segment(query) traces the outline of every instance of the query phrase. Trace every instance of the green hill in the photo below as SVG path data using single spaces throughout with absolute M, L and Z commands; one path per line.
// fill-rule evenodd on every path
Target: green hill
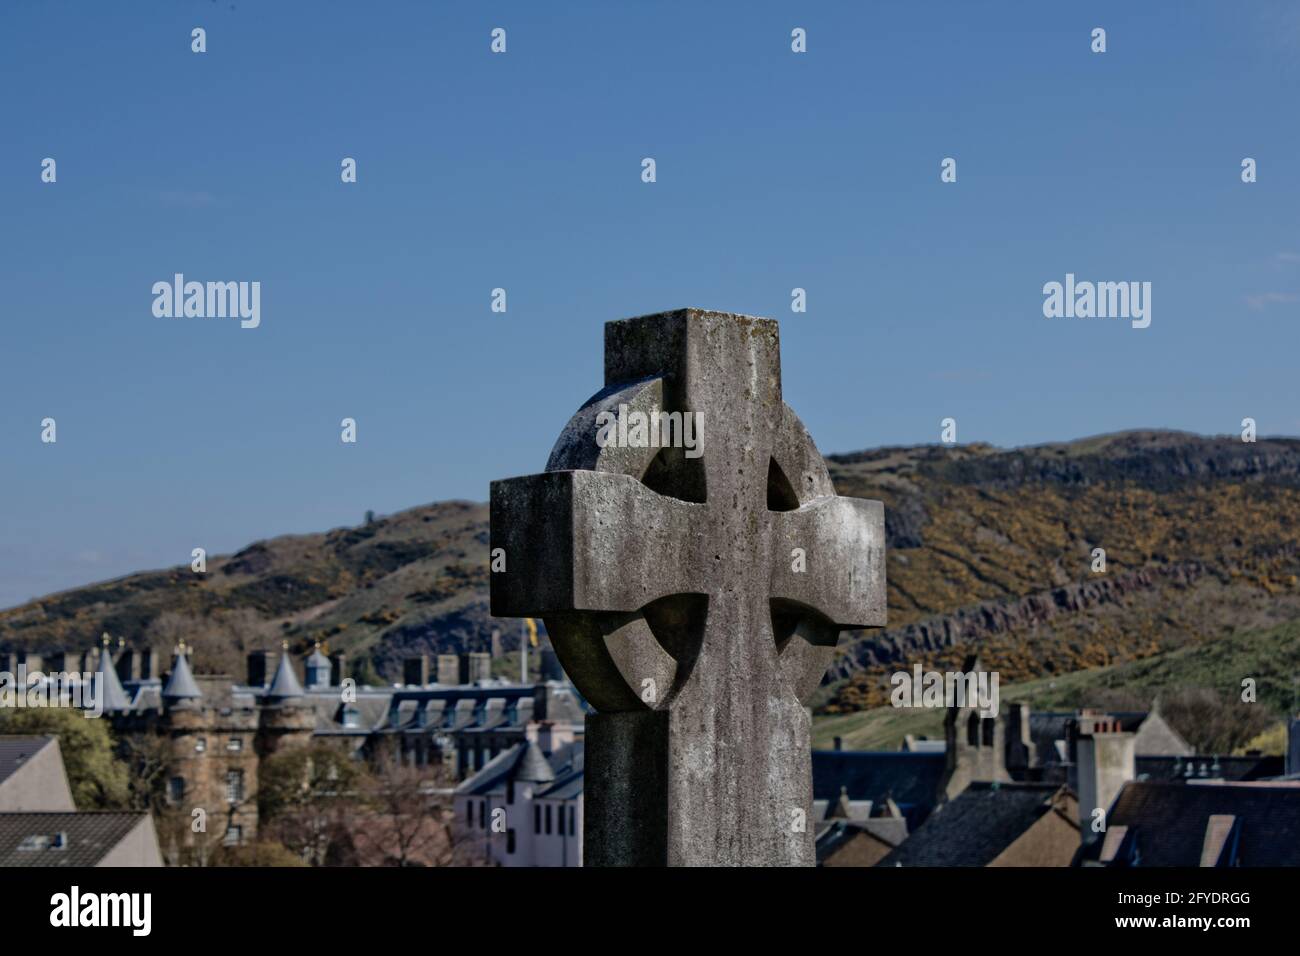
M 973 648 L 1010 683 L 1111 667 L 1300 619 L 1300 440 L 1275 439 L 1246 444 L 1237 439 L 1148 430 L 1006 451 L 985 445 L 886 448 L 827 458 L 839 492 L 884 500 L 887 526 L 888 629 L 847 635 L 818 705 L 827 714 L 845 714 L 878 706 L 887 700 L 887 674 L 914 661 L 950 670 Z M 207 574 L 197 576 L 187 567 L 145 572 L 44 597 L 0 613 L 0 647 L 42 651 L 93 646 L 102 632 L 167 649 L 182 636 L 196 647 L 195 661 L 205 670 L 239 671 L 244 651 L 288 641 L 300 652 L 318 639 L 350 654 L 358 677 L 397 678 L 401 656 L 414 652 L 489 650 L 497 628 L 503 652 L 517 648 L 518 625 L 488 615 L 487 508 L 483 504 L 452 502 L 421 506 L 355 527 L 257 542 L 231 556 L 209 557 Z M 1106 549 L 1106 573 L 1092 572 L 1093 548 Z

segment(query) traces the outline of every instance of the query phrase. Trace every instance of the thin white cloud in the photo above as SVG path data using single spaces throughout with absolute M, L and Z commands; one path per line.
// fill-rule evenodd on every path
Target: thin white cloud
M 1270 292 L 1250 295 L 1246 295 L 1246 302 L 1251 309 L 1261 310 L 1273 305 L 1286 304 L 1300 302 L 1300 294 L 1295 293 Z

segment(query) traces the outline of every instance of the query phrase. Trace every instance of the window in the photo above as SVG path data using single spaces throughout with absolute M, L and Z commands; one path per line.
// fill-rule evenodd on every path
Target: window
M 178 803 L 182 801 L 185 791 L 185 782 L 183 777 L 177 776 L 169 778 L 168 787 L 169 800 L 173 803 Z
M 471 827 L 473 826 L 474 818 L 474 805 L 472 801 L 467 801 L 466 806 L 467 824 Z
M 486 802 L 481 800 L 480 805 L 480 829 L 486 829 L 487 825 L 487 817 Z
M 552 807 L 548 804 L 545 808 L 545 833 L 549 836 L 552 832 Z
M 200 737 L 195 740 L 195 752 L 200 753 L 206 752 L 206 738 Z
M 60 831 L 53 834 L 34 834 L 26 837 L 17 845 L 17 851 L 31 851 L 52 850 L 59 851 L 66 850 L 68 846 L 68 840 L 66 831 Z
M 508 805 L 513 805 L 515 800 L 515 789 L 513 780 L 508 780 L 506 788 L 506 800 Z
M 239 846 L 242 842 L 242 827 L 237 825 L 232 825 L 227 828 L 223 837 L 223 845 L 228 846 Z
M 541 832 L 541 808 L 540 804 L 534 804 L 534 833 L 537 834 Z
M 242 751 L 242 740 L 237 737 L 232 737 L 228 739 L 226 749 L 230 752 L 238 752 Z
M 242 770 L 228 770 L 226 777 L 226 798 L 228 803 L 235 804 L 242 802 L 244 798 L 244 774 Z
M 507 854 L 514 854 L 516 850 L 516 831 L 512 828 L 507 831 Z
M 346 728 L 356 728 L 360 726 L 360 716 L 359 712 L 355 707 L 349 706 L 345 706 L 343 710 L 342 719 L 343 726 Z
M 569 813 L 569 824 L 568 835 L 572 837 L 575 833 L 576 808 L 573 804 L 568 807 Z

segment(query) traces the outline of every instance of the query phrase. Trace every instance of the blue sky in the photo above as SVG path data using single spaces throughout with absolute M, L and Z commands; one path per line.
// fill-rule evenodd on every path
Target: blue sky
M 1147 426 L 1227 434 L 1250 414 L 1264 434 L 1300 434 L 1300 185 L 1299 8 L 1289 3 L 633 3 L 378 3 L 145 0 L 119 4 L 7 1 L 0 12 L 0 290 L 4 302 L 0 398 L 0 605 L 135 570 L 186 563 L 193 546 L 226 553 L 261 537 L 326 529 L 436 499 L 485 499 L 490 479 L 541 470 L 560 426 L 600 384 L 603 321 L 688 305 L 773 316 L 782 322 L 785 394 L 824 452 L 938 441 L 940 419 L 955 416 L 959 439 L 1015 446 Z M 150 286 L 178 271 L 191 279 L 261 281 L 261 328 L 245 331 L 234 321 L 154 318 Z M 1151 281 L 1153 324 L 1043 318 L 1041 286 L 1070 272 L 1082 279 Z M 339 421 L 357 419 L 359 443 L 341 444 Z M 489 53 L 489 31 L 506 28 L 508 53 Z M 490 289 L 507 288 L 508 313 L 489 311 Z M 342 157 L 357 158 L 358 183 L 340 183 Z M 790 30 L 808 30 L 808 53 L 790 53 Z M 940 160 L 957 159 L 958 183 L 939 182 Z M 57 419 L 58 444 L 40 443 L 40 421 Z M 791 314 L 790 289 L 807 289 L 808 312 Z M 207 29 L 208 53 L 190 52 L 192 27 Z M 1242 184 L 1240 161 L 1256 158 L 1260 181 Z M 57 159 L 58 183 L 40 182 L 42 158 Z M 1090 30 L 1107 29 L 1107 53 L 1090 52 Z M 658 182 L 640 182 L 644 156 L 657 159 Z

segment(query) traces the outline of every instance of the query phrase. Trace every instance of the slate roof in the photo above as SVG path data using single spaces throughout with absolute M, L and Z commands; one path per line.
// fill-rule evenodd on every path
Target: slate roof
M 877 865 L 884 866 L 956 866 L 983 867 L 991 862 L 1043 815 L 1053 812 L 1056 795 L 1067 790 L 1055 784 L 1005 783 L 975 782 L 954 799 L 934 811 L 923 825 Z
M 898 847 L 907 837 L 907 828 L 906 821 L 900 818 L 876 818 L 856 821 L 837 820 L 823 827 L 817 834 L 815 842 L 815 855 L 819 864 L 859 833 L 865 832 L 891 847 Z
M 457 795 L 478 795 L 486 793 L 493 789 L 497 783 L 505 780 L 521 757 L 524 750 L 524 743 L 519 743 L 508 748 L 489 761 L 477 772 L 460 783 L 455 789 Z
M 546 788 L 537 792 L 536 796 L 548 799 L 573 799 L 582 794 L 583 790 L 585 758 L 585 749 L 583 741 L 575 741 L 553 752 L 549 761 L 555 772 L 555 780 Z
M 3 783 L 10 777 L 33 756 L 52 743 L 57 738 L 48 736 L 0 736 L 0 783 Z
M 1280 776 L 1284 769 L 1284 758 L 1280 756 L 1257 755 L 1253 756 L 1230 756 L 1199 755 L 1187 757 L 1163 756 L 1137 756 L 1135 762 L 1138 779 L 1159 782 L 1183 782 L 1197 779 L 1216 778 L 1231 781 L 1252 781 Z
M 44 813 L 0 813 L 0 867 L 94 867 L 129 834 L 149 816 L 144 812 L 48 812 Z M 49 846 L 59 834 L 66 834 L 66 844 L 60 848 Z
M 1123 787 L 1107 818 L 1108 831 L 1125 827 L 1125 843 L 1136 847 L 1138 867 L 1199 867 L 1211 816 L 1231 815 L 1236 823 L 1234 864 L 1247 867 L 1276 866 L 1300 866 L 1300 786 L 1268 783 L 1242 784 L 1130 782 Z M 1102 841 L 1096 841 L 1079 854 L 1083 860 L 1095 859 Z
M 509 778 L 546 784 L 535 792 L 536 797 L 550 799 L 571 799 L 582 793 L 585 748 L 582 742 L 578 741 L 558 748 L 547 758 L 536 744 L 527 742 L 518 743 L 503 751 L 456 787 L 455 793 L 459 795 L 480 795 L 490 792 Z
M 536 743 L 529 742 L 524 745 L 523 751 L 515 768 L 515 779 L 528 782 L 543 783 L 550 783 L 554 781 L 555 773 L 540 748 Z
M 934 808 L 945 765 L 945 755 L 941 753 L 917 753 L 901 751 L 832 751 L 812 751 L 812 765 L 814 800 L 837 801 L 843 786 L 850 801 L 870 801 L 878 804 L 891 797 L 898 805 L 912 828 L 919 826 Z
M 1075 712 L 1035 712 L 1031 710 L 1029 717 L 1030 736 L 1034 749 L 1035 762 L 1042 765 L 1050 765 L 1062 762 L 1055 742 L 1068 739 L 1068 725 L 1075 720 Z

